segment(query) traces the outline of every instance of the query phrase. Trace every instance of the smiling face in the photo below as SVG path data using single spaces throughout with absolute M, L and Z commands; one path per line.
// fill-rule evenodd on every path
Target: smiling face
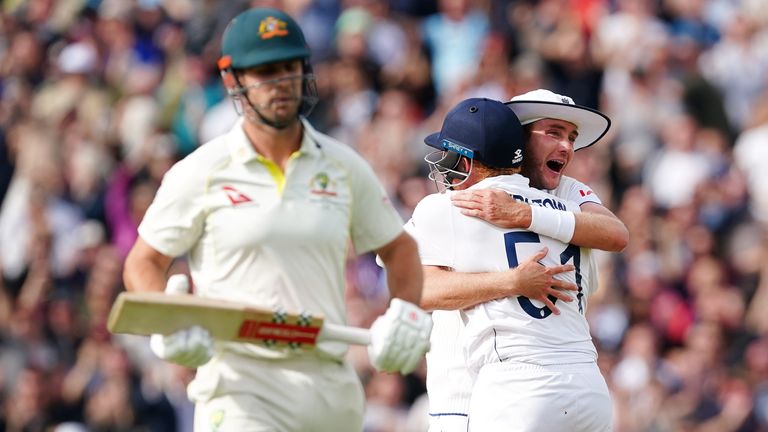
M 577 126 L 567 121 L 547 118 L 534 122 L 527 126 L 529 137 L 525 149 L 522 174 L 530 179 L 530 186 L 541 189 L 553 189 L 558 186 L 563 172 L 565 168 L 571 160 L 574 154 L 574 143 L 578 135 Z
M 289 60 L 261 65 L 244 70 L 240 76 L 241 85 L 246 89 L 245 95 L 262 116 L 278 123 L 283 123 L 297 118 L 301 102 L 303 79 L 301 60 Z M 244 110 L 249 111 L 253 109 L 248 104 L 244 104 Z

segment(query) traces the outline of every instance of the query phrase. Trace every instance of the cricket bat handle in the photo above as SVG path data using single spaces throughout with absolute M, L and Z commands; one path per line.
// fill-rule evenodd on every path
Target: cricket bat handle
M 370 331 L 367 329 L 347 326 L 329 323 L 324 323 L 321 331 L 318 337 L 319 339 L 357 345 L 369 345 L 371 341 Z

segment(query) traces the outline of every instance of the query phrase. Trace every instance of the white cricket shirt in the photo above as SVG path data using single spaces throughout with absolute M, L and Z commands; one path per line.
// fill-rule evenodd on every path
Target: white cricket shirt
M 161 253 L 174 257 L 187 254 L 197 295 L 251 303 L 291 311 L 304 311 L 325 316 L 328 323 L 346 324 L 344 269 L 350 240 L 359 254 L 381 247 L 402 233 L 402 220 L 391 204 L 383 188 L 367 162 L 349 147 L 317 131 L 303 119 L 304 133 L 300 149 L 290 157 L 285 174 L 272 162 L 257 154 L 244 133 L 242 119 L 227 133 L 198 148 L 168 171 L 139 228 L 141 238 Z M 220 348 L 256 356 L 279 358 L 291 355 L 293 351 L 268 349 L 253 344 L 221 343 Z M 342 358 L 346 348 L 343 344 L 323 343 L 318 347 L 321 354 Z
M 485 362 L 514 357 L 516 361 L 530 361 L 545 364 L 572 361 L 594 361 L 596 354 L 583 313 L 579 312 L 577 301 L 569 303 L 557 302 L 561 315 L 549 315 L 542 319 L 527 315 L 516 297 L 487 303 L 466 312 L 463 320 L 460 311 L 434 311 L 432 315 L 434 325 L 431 337 L 431 348 L 427 356 L 427 384 L 431 416 L 467 414 L 473 380 L 467 368 L 467 359 L 477 367 Z M 576 254 L 574 249 L 558 241 L 538 236 L 524 230 L 505 230 L 478 219 L 464 216 L 451 203 L 449 193 L 430 195 L 420 202 L 405 229 L 418 241 L 422 264 L 450 267 L 457 271 L 468 272 L 502 271 L 511 268 L 510 255 L 520 262 L 546 245 L 551 253 L 541 262 L 548 266 L 561 264 L 561 253 L 567 251 L 565 263 L 573 263 L 573 257 L 578 255 L 582 291 L 581 308 L 586 311 L 586 299 L 597 287 L 597 270 L 589 249 L 583 248 Z M 497 188 L 505 190 L 534 205 L 544 205 L 578 212 L 579 205 L 589 202 L 602 203 L 589 187 L 578 181 L 564 176 L 554 195 L 530 188 L 525 177 L 516 175 L 491 178 L 474 185 L 470 189 Z M 526 310 L 539 315 L 542 304 L 531 300 Z M 569 272 L 565 278 L 575 281 L 575 272 Z M 498 344 L 504 357 L 498 356 L 494 343 Z M 466 329 L 464 320 L 471 324 Z

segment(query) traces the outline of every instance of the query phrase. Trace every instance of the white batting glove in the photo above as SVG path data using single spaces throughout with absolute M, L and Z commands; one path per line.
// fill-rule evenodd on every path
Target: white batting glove
M 153 334 L 150 339 L 150 347 L 153 353 L 163 360 L 192 368 L 196 368 L 208 362 L 213 355 L 214 342 L 209 332 L 201 326 L 195 326 L 177 331 L 169 335 Z M 186 294 L 189 290 L 189 282 L 185 275 L 177 274 L 169 277 L 165 290 L 165 294 Z
M 371 327 L 371 343 L 368 348 L 368 353 L 372 364 L 377 370 L 387 372 L 399 372 L 404 375 L 413 371 L 429 348 L 429 339 L 432 326 L 431 316 L 417 306 L 401 299 L 394 298 L 384 315 L 378 317 Z

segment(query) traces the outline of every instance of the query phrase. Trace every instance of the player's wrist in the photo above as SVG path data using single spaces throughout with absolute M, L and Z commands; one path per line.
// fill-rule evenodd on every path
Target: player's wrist
M 533 219 L 533 209 L 531 205 L 526 204 L 522 203 L 518 203 L 518 223 L 519 223 L 518 227 L 522 228 L 526 228 L 530 226 Z
M 573 237 L 575 230 L 575 216 L 573 212 L 559 210 L 538 206 L 530 206 L 531 210 L 531 220 L 527 229 L 536 233 L 556 239 L 564 243 L 569 243 Z
M 510 204 L 504 207 L 503 217 L 502 217 L 497 225 L 503 228 L 512 229 L 526 229 L 530 224 L 532 211 L 530 205 L 516 201 L 512 201 Z
M 521 281 L 520 273 L 521 271 L 519 266 L 514 268 L 509 269 L 509 281 L 505 285 L 504 290 L 506 291 L 504 294 L 505 297 L 512 296 L 521 295 L 521 291 L 520 287 L 522 286 Z

